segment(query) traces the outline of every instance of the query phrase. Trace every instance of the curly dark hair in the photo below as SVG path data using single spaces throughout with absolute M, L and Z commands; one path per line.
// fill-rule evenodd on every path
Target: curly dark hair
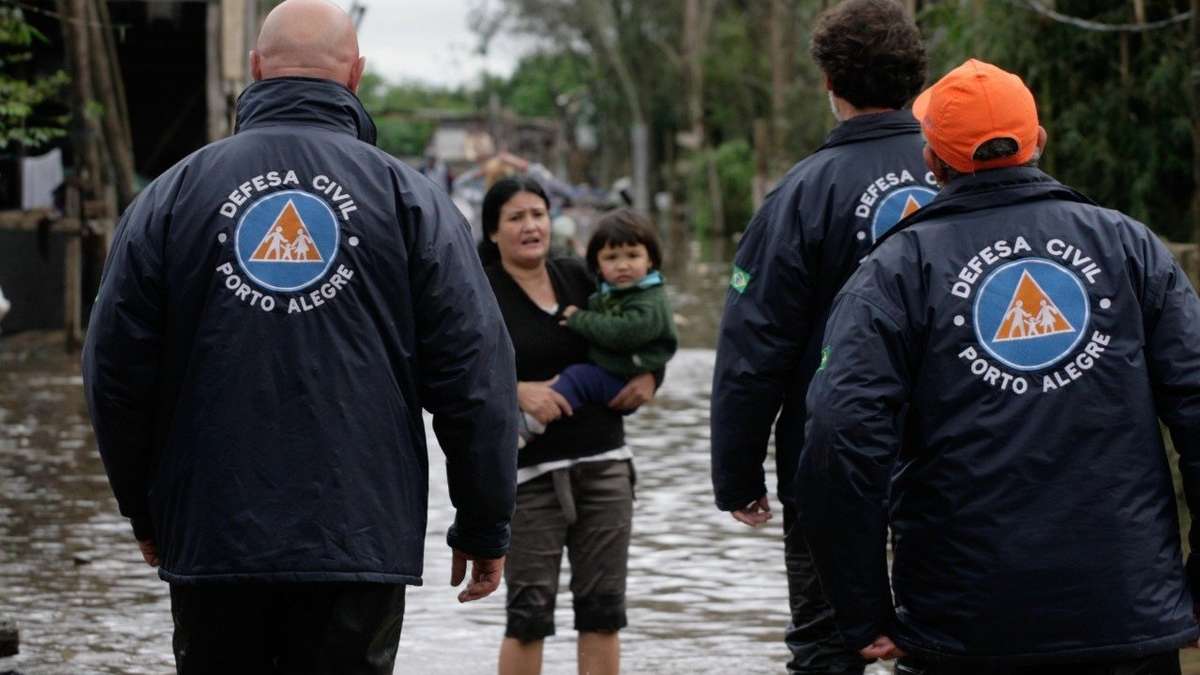
M 900 109 L 919 93 L 926 77 L 927 58 L 919 31 L 914 21 L 896 0 L 846 0 L 828 10 L 818 18 L 812 33 L 811 56 L 829 79 L 833 93 L 858 108 L 878 107 Z

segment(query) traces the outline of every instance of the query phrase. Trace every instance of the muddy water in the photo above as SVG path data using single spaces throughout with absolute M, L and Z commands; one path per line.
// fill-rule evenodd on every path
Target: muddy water
M 21 625 L 21 655 L 0 660 L 0 672 L 16 670 L 28 675 L 58 673 L 173 673 L 167 588 L 141 560 L 124 520 L 119 517 L 94 446 L 81 393 L 77 358 L 65 354 L 53 336 L 0 336 L 0 613 L 15 617 Z M 670 366 L 668 378 L 657 399 L 627 421 L 627 436 L 635 454 L 639 479 L 629 582 L 629 628 L 622 633 L 625 673 L 782 673 L 787 653 L 780 640 L 787 616 L 779 522 L 757 531 L 741 526 L 713 508 L 708 473 L 708 409 L 714 338 L 729 267 L 727 248 L 687 244 L 686 262 L 667 268 L 684 348 Z M 449 560 L 443 533 L 451 518 L 438 449 L 432 446 L 430 529 L 426 543 L 425 587 L 411 589 L 396 673 L 484 675 L 495 671 L 495 652 L 504 629 L 503 592 L 477 603 L 458 605 L 448 584 Z M 556 618 L 560 634 L 547 641 L 545 672 L 550 675 L 575 672 L 569 594 L 562 594 Z

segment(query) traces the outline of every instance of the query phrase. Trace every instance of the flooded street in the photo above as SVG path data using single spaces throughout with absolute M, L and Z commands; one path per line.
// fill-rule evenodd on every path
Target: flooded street
M 21 628 L 21 655 L 0 661 L 0 672 L 14 670 L 28 675 L 57 673 L 166 673 L 174 670 L 167 585 L 142 563 L 126 521 L 119 516 L 95 449 L 81 392 L 77 356 L 64 354 L 60 343 L 45 335 L 0 336 L 0 613 L 17 619 Z M 691 248 L 690 262 L 667 268 L 684 348 L 672 362 L 657 399 L 627 421 L 627 436 L 636 458 L 638 479 L 629 582 L 629 628 L 622 632 L 624 673 L 783 673 L 786 651 L 781 640 L 787 616 L 779 517 L 761 531 L 750 530 L 714 508 L 709 480 L 708 411 L 715 333 L 728 272 L 728 250 Z M 439 448 L 431 443 L 430 528 L 426 540 L 425 587 L 410 589 L 396 673 L 492 674 L 504 626 L 503 589 L 484 601 L 459 606 L 448 583 L 450 561 L 443 539 L 451 518 Z M 559 595 L 556 636 L 546 641 L 546 674 L 575 673 L 575 648 L 569 592 Z

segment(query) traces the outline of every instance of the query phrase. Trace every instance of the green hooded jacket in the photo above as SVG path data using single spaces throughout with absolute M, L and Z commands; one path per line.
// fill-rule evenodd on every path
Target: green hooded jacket
M 589 297 L 588 308 L 579 310 L 567 320 L 567 327 L 586 338 L 590 345 L 588 356 L 593 363 L 616 375 L 628 378 L 641 373 L 652 372 L 663 368 L 676 351 L 678 344 L 671 308 L 659 273 L 655 271 L 643 278 L 637 285 L 622 289 L 613 288 L 607 284 L 601 284 L 601 290 Z

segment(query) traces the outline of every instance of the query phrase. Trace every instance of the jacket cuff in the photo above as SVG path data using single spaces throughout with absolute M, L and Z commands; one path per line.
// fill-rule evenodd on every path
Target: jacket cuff
M 153 524 L 148 515 L 130 517 L 130 521 L 135 538 L 139 541 L 151 541 L 155 540 L 155 534 Z
M 758 487 L 750 490 L 734 493 L 717 494 L 715 501 L 717 506 L 721 511 L 732 512 L 742 509 L 759 498 L 767 495 L 767 490 L 765 482 L 761 482 Z
M 475 557 L 487 559 L 495 559 L 505 556 L 508 550 L 511 536 L 510 526 L 507 522 L 502 525 L 483 531 L 465 531 L 457 522 L 449 527 L 446 540 L 449 547 Z
M 874 624 L 867 624 L 851 628 L 843 627 L 841 630 L 843 641 L 847 648 L 851 651 L 857 653 L 862 649 L 869 646 L 881 635 L 885 635 L 889 632 L 881 627 Z

